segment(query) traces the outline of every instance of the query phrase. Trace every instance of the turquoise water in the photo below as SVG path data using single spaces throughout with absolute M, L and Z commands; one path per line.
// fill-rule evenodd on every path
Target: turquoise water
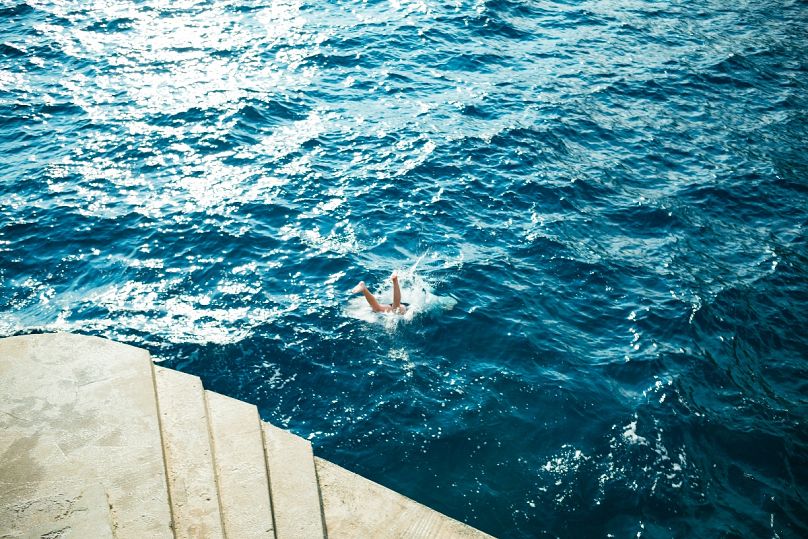
M 60 330 L 105 336 L 147 348 L 166 365 L 199 375 L 210 389 L 258 404 L 262 417 L 312 440 L 316 453 L 490 533 L 504 537 L 803 537 L 808 535 L 808 353 L 808 244 L 808 117 L 808 6 L 805 2 L 499 1 L 272 2 L 232 1 L 3 1 L 0 19 L 0 335 Z M 399 269 L 410 314 L 403 318 L 373 316 L 348 292 L 360 279 L 386 297 L 394 269 Z

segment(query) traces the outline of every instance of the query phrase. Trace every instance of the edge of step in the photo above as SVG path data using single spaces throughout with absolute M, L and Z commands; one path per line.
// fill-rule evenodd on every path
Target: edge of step
M 275 530 L 260 420 L 256 406 L 205 389 L 205 397 L 214 463 L 225 535 L 233 538 L 271 537 Z
M 154 370 L 167 477 L 175 537 L 179 539 L 196 537 L 217 538 L 224 537 L 224 533 L 210 437 L 204 391 L 200 377 L 155 365 Z
M 304 537 L 308 538 L 325 537 L 325 528 L 318 481 L 315 467 L 312 447 L 310 442 L 292 433 L 261 421 L 268 473 L 277 535 L 279 539 Z

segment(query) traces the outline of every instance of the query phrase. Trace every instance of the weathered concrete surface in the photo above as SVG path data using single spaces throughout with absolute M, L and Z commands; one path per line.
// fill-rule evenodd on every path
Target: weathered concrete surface
M 318 484 L 314 464 L 314 459 L 310 442 L 270 424 L 262 422 L 276 530 L 277 539 L 325 537 L 324 532 Z
M 28 490 L 25 486 L 0 485 L 7 495 L 18 499 L 14 503 L 0 508 L 0 539 L 21 538 L 69 538 L 82 539 L 86 538 L 113 539 L 112 527 L 106 494 L 100 484 L 57 483 L 47 482 L 38 486 L 39 490 L 50 492 L 45 496 L 30 499 L 21 495 L 17 490 Z
M 175 537 L 179 539 L 194 538 L 220 538 L 224 536 L 220 511 L 204 394 L 201 381 L 198 377 L 176 371 L 155 366 L 155 376 L 168 481 L 173 517 Z
M 206 390 L 207 407 L 224 528 L 226 536 L 233 538 L 274 537 L 274 530 L 267 475 L 259 416 L 255 406 Z
M 328 537 L 333 539 L 367 537 L 376 539 L 393 538 L 483 538 L 491 536 L 435 511 L 378 484 L 322 459 L 315 458 Z
M 150 357 L 146 351 L 99 338 L 65 334 L 45 334 L 0 339 L 0 480 L 7 485 L 15 485 L 13 489 L 0 487 L 0 507 L 8 507 L 25 500 L 45 500 L 54 493 L 49 490 L 53 483 L 84 477 L 88 483 L 100 483 L 108 497 L 113 531 L 120 538 L 171 537 L 171 519 Z M 54 506 L 55 516 L 61 514 L 58 506 Z

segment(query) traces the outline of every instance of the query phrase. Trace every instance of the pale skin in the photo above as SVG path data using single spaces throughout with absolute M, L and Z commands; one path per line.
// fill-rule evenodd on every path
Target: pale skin
M 380 304 L 372 293 L 368 289 L 364 281 L 360 281 L 357 286 L 352 289 L 352 293 L 362 293 L 373 311 L 376 312 L 390 312 L 398 314 L 405 314 L 406 308 L 401 302 L 401 294 L 397 272 L 394 272 L 391 277 L 393 288 L 393 304 Z

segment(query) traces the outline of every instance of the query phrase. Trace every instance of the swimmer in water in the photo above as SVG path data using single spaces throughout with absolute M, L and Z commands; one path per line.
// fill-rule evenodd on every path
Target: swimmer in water
M 393 272 L 391 276 L 391 280 L 393 284 L 393 303 L 389 305 L 383 305 L 378 302 L 374 296 L 368 289 L 364 281 L 360 281 L 357 286 L 352 289 L 352 293 L 362 293 L 374 312 L 390 312 L 402 315 L 406 313 L 406 309 L 405 305 L 401 303 L 401 293 L 399 285 L 397 272 Z

